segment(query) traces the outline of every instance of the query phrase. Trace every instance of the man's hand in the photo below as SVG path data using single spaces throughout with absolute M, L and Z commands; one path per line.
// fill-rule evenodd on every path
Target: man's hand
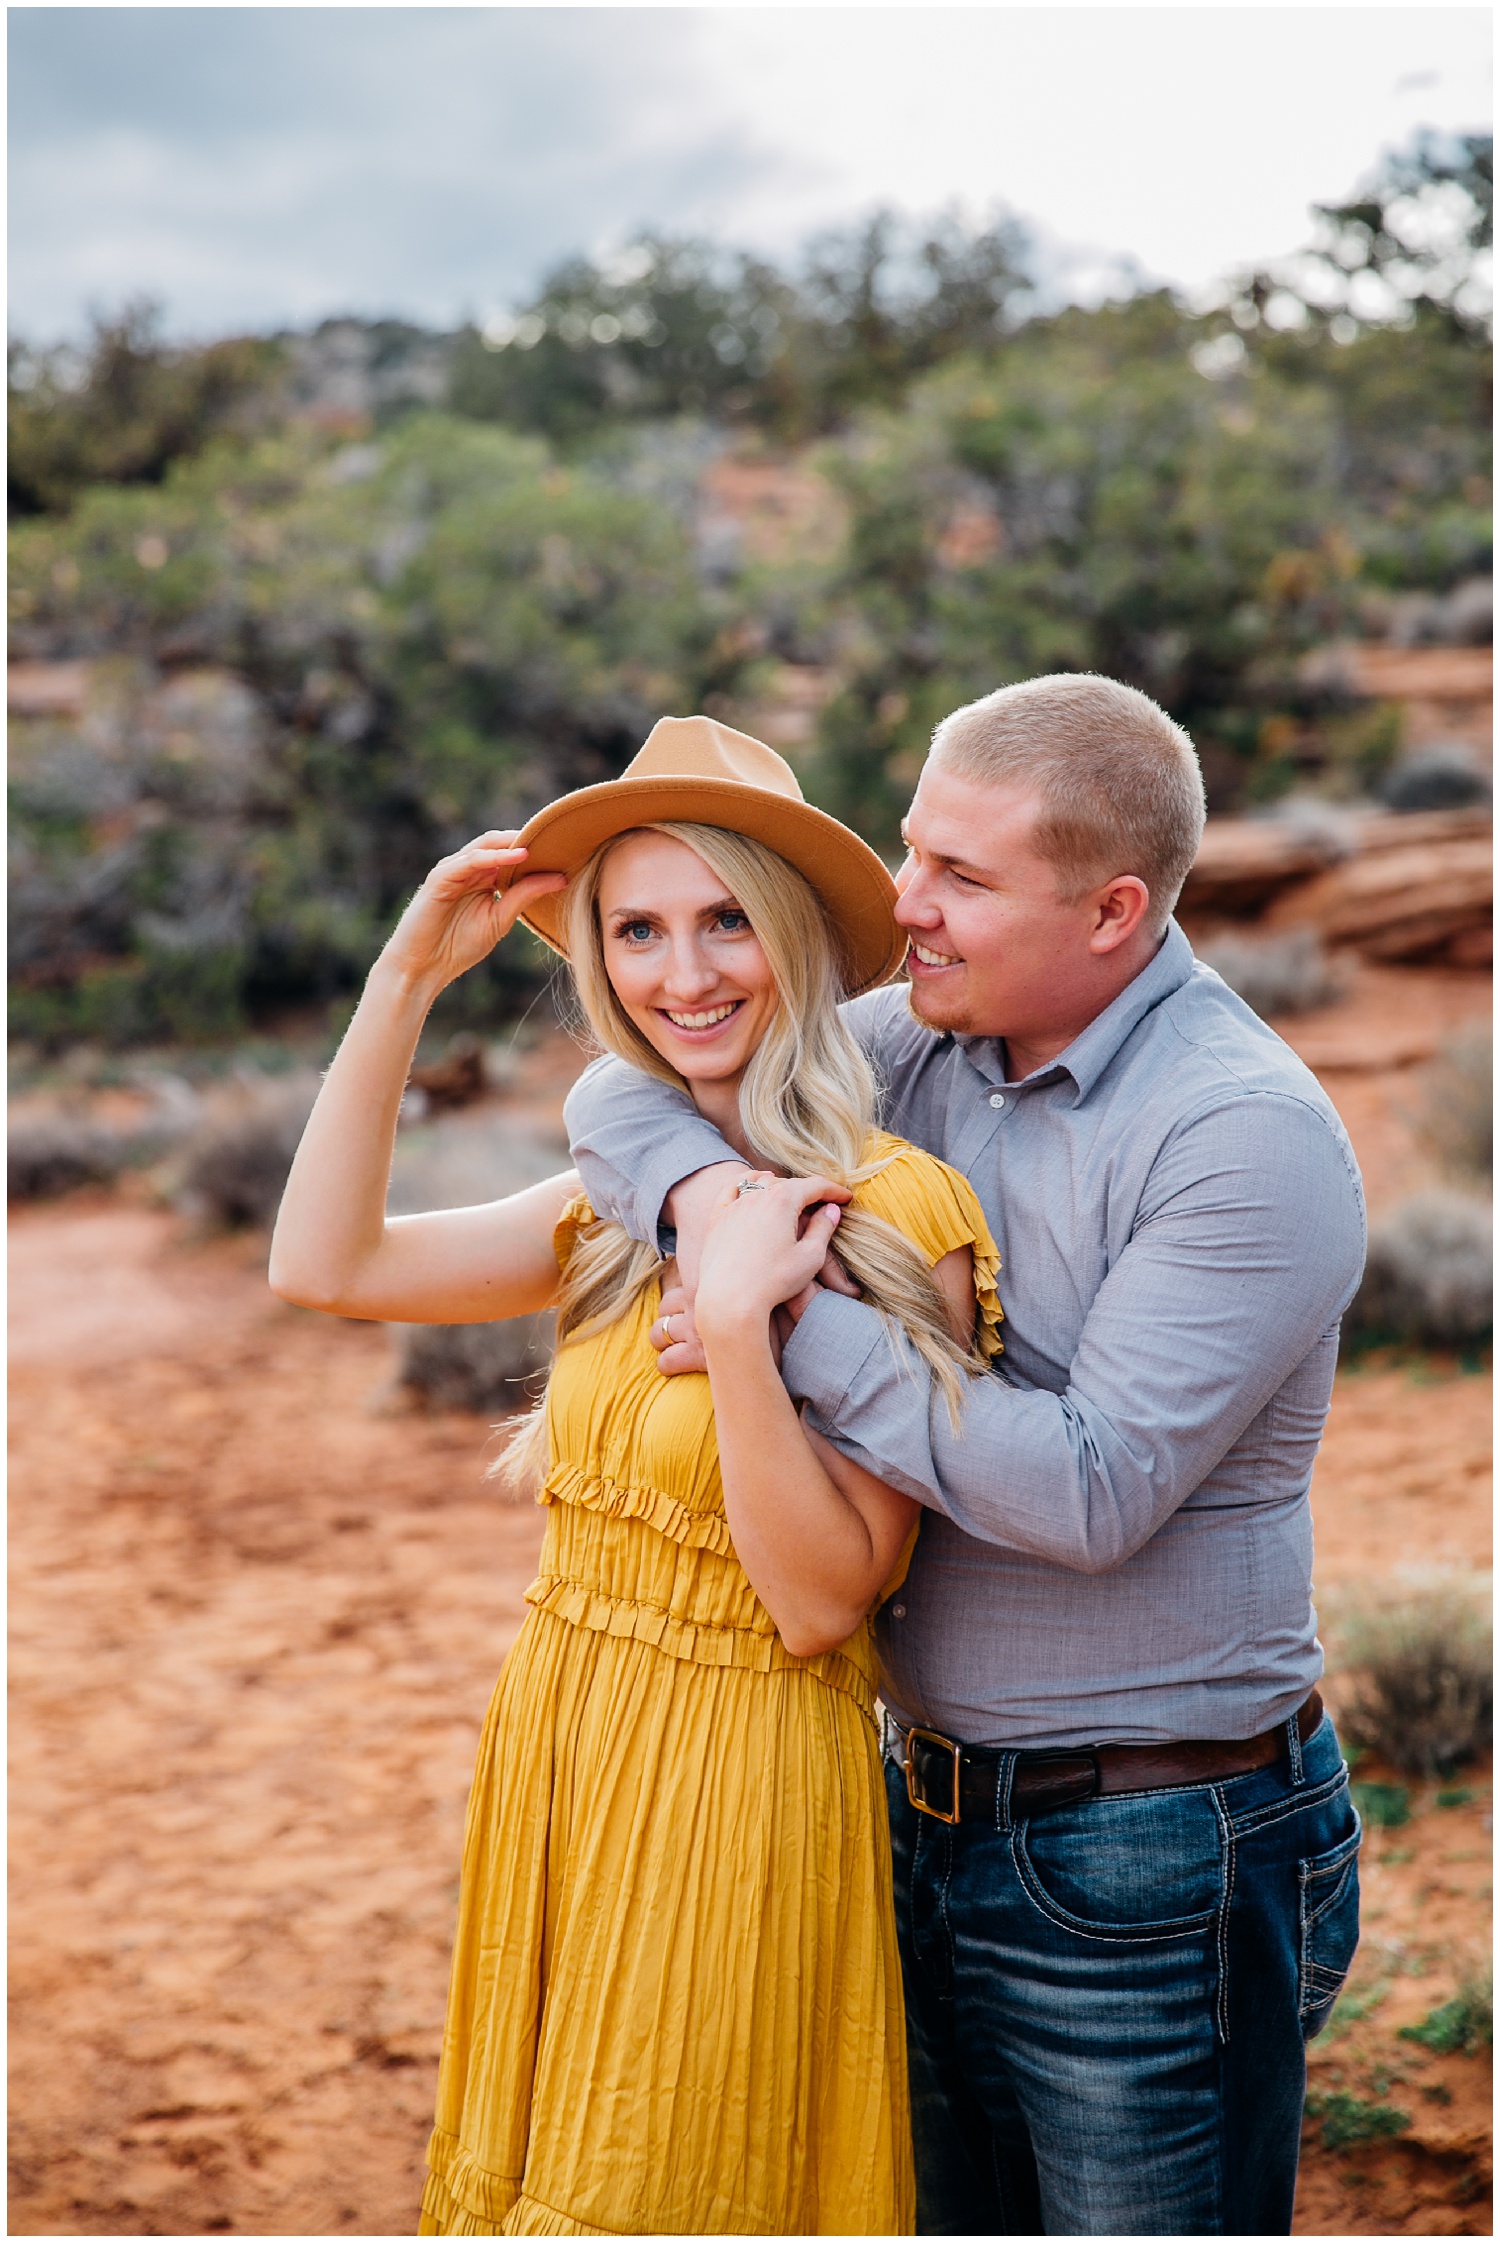
M 749 1164 L 739 1160 L 712 1164 L 685 1177 L 669 1193 L 662 1213 L 676 1233 L 675 1257 L 680 1280 L 690 1302 L 696 1290 L 704 1240 L 711 1215 L 748 1171 Z M 691 1367 L 703 1369 L 701 1362 Z

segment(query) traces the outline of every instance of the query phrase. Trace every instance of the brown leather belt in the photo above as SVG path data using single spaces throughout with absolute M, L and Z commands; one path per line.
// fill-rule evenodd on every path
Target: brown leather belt
M 1187 1740 L 1157 1745 L 1105 1745 L 1055 1752 L 976 1751 L 920 1727 L 906 1730 L 893 1720 L 889 1724 L 906 1749 L 897 1762 L 904 1770 L 911 1804 L 946 1824 L 977 1820 L 993 1825 L 997 1818 L 997 1790 L 1007 1758 L 1013 1760 L 1008 1797 L 1010 1820 L 1020 1820 L 1095 1797 L 1218 1782 L 1272 1765 L 1288 1750 L 1285 1722 L 1247 1741 Z M 1315 1689 L 1297 1716 L 1297 1737 L 1305 1744 L 1323 1720 L 1323 1701 Z

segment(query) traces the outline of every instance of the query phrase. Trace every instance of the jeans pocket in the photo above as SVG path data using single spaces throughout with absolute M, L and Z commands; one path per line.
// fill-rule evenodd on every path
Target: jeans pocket
M 1324 2027 L 1351 1965 L 1359 1937 L 1358 1855 L 1363 1832 L 1351 1804 L 1354 1833 L 1326 1852 L 1302 1859 L 1298 1865 L 1300 1918 L 1299 2008 L 1304 2038 L 1310 2040 Z
M 1119 1944 L 1189 1939 L 1204 1933 L 1222 1904 L 1225 1870 L 1220 1825 L 1211 1794 L 1202 1789 L 1096 1797 L 1081 1807 L 1061 1809 L 1018 1825 L 1011 1840 L 1019 1881 L 1035 1908 L 1058 1929 Z

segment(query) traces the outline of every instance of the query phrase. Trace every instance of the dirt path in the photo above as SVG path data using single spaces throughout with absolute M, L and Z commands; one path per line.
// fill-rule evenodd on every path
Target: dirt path
M 189 1241 L 175 1217 L 102 1196 L 22 1215 L 12 1223 L 12 2232 L 33 2234 L 412 2233 L 441 2027 L 462 1815 L 477 1729 L 533 1569 L 540 1520 L 483 1487 L 484 1424 L 472 1417 L 384 1417 L 370 1408 L 390 1369 L 386 1334 L 284 1308 L 264 1288 L 261 1240 Z M 1486 1940 L 1488 1791 L 1456 1809 L 1419 1796 L 1415 1821 L 1371 1841 L 1364 2017 L 1316 2056 L 1331 2092 L 1404 2098 L 1412 2120 L 1401 2142 L 1330 2152 L 1311 2128 L 1298 2223 L 1302 2233 L 1484 2233 L 1488 2072 L 1474 2057 L 1435 2057 L 1394 2036 L 1449 1995 Z M 1342 1377 L 1315 1488 L 1320 1596 L 1435 1567 L 1488 1566 L 1488 1379 L 1387 1367 Z
M 13 1585 L 12 2233 L 411 2233 L 439 2041 L 463 1807 L 477 1728 L 534 1568 L 538 1517 L 482 1490 L 480 1421 L 379 1418 L 366 1405 L 389 1368 L 386 1334 L 286 1310 L 265 1293 L 259 1244 L 184 1248 L 168 1216 L 99 1210 L 25 1217 L 13 1227 L 11 1284 L 18 1343 L 11 1517 Z M 65 1265 L 94 1273 L 95 1297 L 57 1283 Z

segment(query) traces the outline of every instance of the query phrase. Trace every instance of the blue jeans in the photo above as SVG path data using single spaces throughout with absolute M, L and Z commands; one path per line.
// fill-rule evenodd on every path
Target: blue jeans
M 1327 2019 L 1358 1942 L 1358 1824 L 1332 1723 L 1327 1718 L 1302 1747 L 1288 1724 L 1289 1753 L 1274 1766 L 1227 1782 L 1100 1798 L 1013 1823 L 1007 1818 L 1008 1767 L 1002 1767 L 995 1819 L 948 1826 L 910 1805 L 902 1771 L 886 1760 L 898 1920 L 905 1981 L 918 2189 L 918 2232 L 936 2235 L 1284 2235 L 1290 2232 L 1305 2082 L 1304 2044 Z

